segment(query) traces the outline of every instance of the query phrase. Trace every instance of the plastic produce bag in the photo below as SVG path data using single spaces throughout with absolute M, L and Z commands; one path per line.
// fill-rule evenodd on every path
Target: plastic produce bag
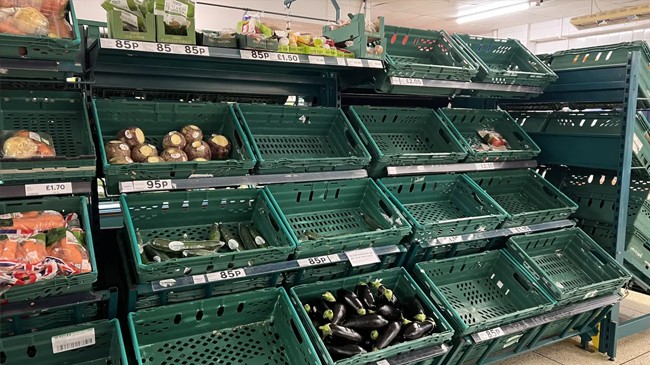
M 0 157 L 4 158 L 21 159 L 55 157 L 56 154 L 52 139 L 49 134 L 41 132 L 35 132 L 24 130 L 18 131 L 4 131 L 0 132 L 0 141 L 2 144 L 2 149 L 0 152 Z
M 165 34 L 172 35 L 187 35 L 188 28 L 191 24 L 191 19 L 193 19 L 195 15 L 195 0 L 156 0 L 154 11 L 155 15 L 162 15 L 165 29 Z
M 119 11 L 122 28 L 123 31 L 140 32 L 146 32 L 146 17 L 148 13 L 152 13 L 153 9 L 153 0 L 105 0 L 101 5 L 107 12 L 114 11 Z
M 48 37 L 53 38 L 73 38 L 72 29 L 70 25 L 65 19 L 65 14 L 68 4 L 68 0 L 0 0 L 0 33 Z
M 91 266 L 89 262 L 89 257 L 88 252 L 85 247 L 81 244 L 73 233 L 64 228 L 58 228 L 47 231 L 47 247 L 48 256 L 60 259 L 68 265 L 72 267 L 74 272 L 70 273 L 83 273 L 91 271 Z
M 0 215 L 0 230 L 7 231 L 13 231 L 19 234 L 26 234 L 45 231 L 56 228 L 62 228 L 66 226 L 66 223 L 64 218 L 59 212 L 47 210 L 49 211 L 37 211 L 10 213 Z

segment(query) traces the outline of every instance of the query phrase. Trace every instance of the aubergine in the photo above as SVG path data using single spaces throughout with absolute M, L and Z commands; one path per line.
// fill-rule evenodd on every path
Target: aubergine
M 346 306 L 345 304 L 339 303 L 335 303 L 332 310 L 332 314 L 331 323 L 336 324 L 340 324 L 345 318 L 347 313 Z
M 331 303 L 335 303 L 336 301 L 336 297 L 329 291 L 327 291 L 322 294 L 322 298 L 327 302 Z
M 404 311 L 405 317 L 408 319 L 420 322 L 425 321 L 427 317 L 426 316 L 424 309 L 419 299 L 415 297 L 408 298 L 404 301 L 400 303 Z
M 335 361 L 351 357 L 360 354 L 368 353 L 364 348 L 356 344 L 346 344 L 338 346 L 330 345 L 326 345 L 326 349 L 327 349 L 330 355 Z
M 381 282 L 381 280 L 374 280 L 371 284 L 377 291 L 379 298 L 379 302 L 384 304 L 388 303 L 389 304 L 396 305 L 398 300 L 397 301 L 397 297 L 392 290 L 385 287 Z
M 401 310 L 394 306 L 390 304 L 385 304 L 377 308 L 376 313 L 380 314 L 381 315 L 385 318 L 391 321 L 394 321 L 399 320 L 402 318 L 402 314 Z
M 330 323 L 319 327 L 319 329 L 325 337 L 331 336 L 332 337 L 336 337 L 349 342 L 350 343 L 359 343 L 363 341 L 363 336 L 359 333 L 353 329 L 342 326 L 335 324 Z
M 435 321 L 430 318 L 426 320 L 421 322 L 411 322 L 404 325 L 402 331 L 402 337 L 408 341 L 418 339 L 432 332 L 436 327 Z
M 370 288 L 367 283 L 359 283 L 355 288 L 355 292 L 356 296 L 360 299 L 365 308 L 369 310 L 376 310 L 376 303 L 375 298 Z
M 363 315 L 349 319 L 343 323 L 344 326 L 350 328 L 357 330 L 358 329 L 364 329 L 371 330 L 380 329 L 384 327 L 389 324 L 389 321 L 385 319 L 385 318 L 378 314 L 367 314 Z
M 395 341 L 399 334 L 402 327 L 402 324 L 398 321 L 393 321 L 388 324 L 380 335 L 375 342 L 374 349 L 372 350 L 380 350 L 391 345 Z
M 347 304 L 353 311 L 362 316 L 366 314 L 367 312 L 362 303 L 356 295 L 350 291 L 345 289 L 338 289 L 337 292 L 337 297 L 339 301 Z
M 305 304 L 304 308 L 308 314 L 311 319 L 317 321 L 319 324 L 325 320 L 331 320 L 331 314 L 332 312 L 327 302 L 321 299 L 316 299 Z

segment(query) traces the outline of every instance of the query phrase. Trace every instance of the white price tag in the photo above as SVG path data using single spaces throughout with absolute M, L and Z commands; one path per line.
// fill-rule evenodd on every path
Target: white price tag
M 228 280 L 247 276 L 244 269 L 236 269 L 234 270 L 228 270 L 211 273 L 207 274 L 206 277 L 209 282 Z
M 493 170 L 495 167 L 494 163 L 490 162 L 485 162 L 483 163 L 479 163 L 478 165 L 478 169 L 481 170 Z
M 28 196 L 54 195 L 57 194 L 73 194 L 72 186 L 72 182 L 63 182 L 61 183 L 32 184 L 25 185 L 25 195 Z
M 598 290 L 594 290 L 589 292 L 584 295 L 583 299 L 587 299 L 595 297 L 598 293 Z
M 133 50 L 136 51 L 146 51 L 145 46 L 148 42 L 141 42 L 135 41 L 114 39 L 102 38 L 100 42 L 101 47 L 107 49 Z
M 635 135 L 633 135 L 633 151 L 638 154 L 643 147 L 643 144 L 639 138 Z
M 337 60 L 337 64 L 340 66 L 347 66 L 346 59 L 344 58 L 337 57 L 336 60 Z
M 391 77 L 390 79 L 390 83 L 393 85 L 401 85 L 401 78 L 397 77 Z
M 424 86 L 423 80 L 422 79 L 412 78 L 401 78 L 399 84 L 405 86 Z
M 377 60 L 367 60 L 368 64 L 370 68 L 383 68 L 383 64 L 381 61 Z
M 338 255 L 333 254 L 335 255 L 326 255 L 315 257 L 297 260 L 299 266 L 302 267 L 306 267 L 318 265 L 322 265 L 328 263 L 336 262 L 340 261 Z
M 168 179 L 169 180 L 153 180 L 133 181 L 133 190 L 136 191 L 159 190 L 173 189 L 172 181 Z
M 93 328 L 83 330 L 64 334 L 51 337 L 52 351 L 54 354 L 94 345 L 95 343 L 95 329 Z
M 351 58 L 347 58 L 347 65 L 351 67 L 363 67 L 363 64 L 361 59 Z
M 192 55 L 201 56 L 210 56 L 209 48 L 204 46 L 188 45 L 172 44 L 171 47 L 173 53 L 178 54 Z
M 449 244 L 459 242 L 462 240 L 461 236 L 448 236 L 446 237 L 438 237 L 437 239 L 439 243 L 444 244 Z
M 264 51 L 248 50 L 241 50 L 240 55 L 241 59 L 246 59 L 266 61 L 271 61 L 293 63 L 300 63 L 300 57 L 296 54 L 291 54 L 268 52 Z
M 509 229 L 510 232 L 514 234 L 517 234 L 531 232 L 531 229 L 527 226 L 521 226 L 519 227 L 514 227 Z
M 482 340 L 484 341 L 499 337 L 504 335 L 504 334 L 503 330 L 499 327 L 477 333 L 478 337 Z
M 351 265 L 351 266 L 355 267 L 360 266 L 381 262 L 379 258 L 376 254 L 372 248 L 356 250 L 345 252 Z
M 196 284 L 201 284 L 206 283 L 206 276 L 204 275 L 194 275 L 193 277 L 192 275 L 193 283 Z
M 316 64 L 323 65 L 325 64 L 325 60 L 323 56 L 315 56 L 309 55 L 308 57 L 310 65 L 311 64 Z
M 383 359 L 383 360 L 378 361 L 377 360 L 376 365 L 390 365 L 390 364 L 387 360 Z

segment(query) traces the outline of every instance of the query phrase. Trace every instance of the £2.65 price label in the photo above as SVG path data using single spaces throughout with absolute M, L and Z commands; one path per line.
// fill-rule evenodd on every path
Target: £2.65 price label
M 241 59 L 245 59 L 267 61 L 283 62 L 292 63 L 300 63 L 300 58 L 298 55 L 294 54 L 276 53 L 272 52 L 248 50 L 241 50 L 240 55 Z
M 206 275 L 208 282 L 227 280 L 244 277 L 246 276 L 245 269 L 236 269 L 234 270 L 228 270 L 211 273 Z
M 61 183 L 32 184 L 25 185 L 25 195 L 28 196 L 56 195 L 63 194 L 73 194 L 72 183 L 70 182 L 63 182 Z

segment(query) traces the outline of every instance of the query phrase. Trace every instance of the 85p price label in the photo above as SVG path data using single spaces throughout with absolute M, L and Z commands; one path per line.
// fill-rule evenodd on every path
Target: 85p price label
M 208 282 L 227 280 L 244 277 L 246 276 L 244 269 L 236 269 L 234 270 L 228 270 L 211 273 L 206 275 Z

